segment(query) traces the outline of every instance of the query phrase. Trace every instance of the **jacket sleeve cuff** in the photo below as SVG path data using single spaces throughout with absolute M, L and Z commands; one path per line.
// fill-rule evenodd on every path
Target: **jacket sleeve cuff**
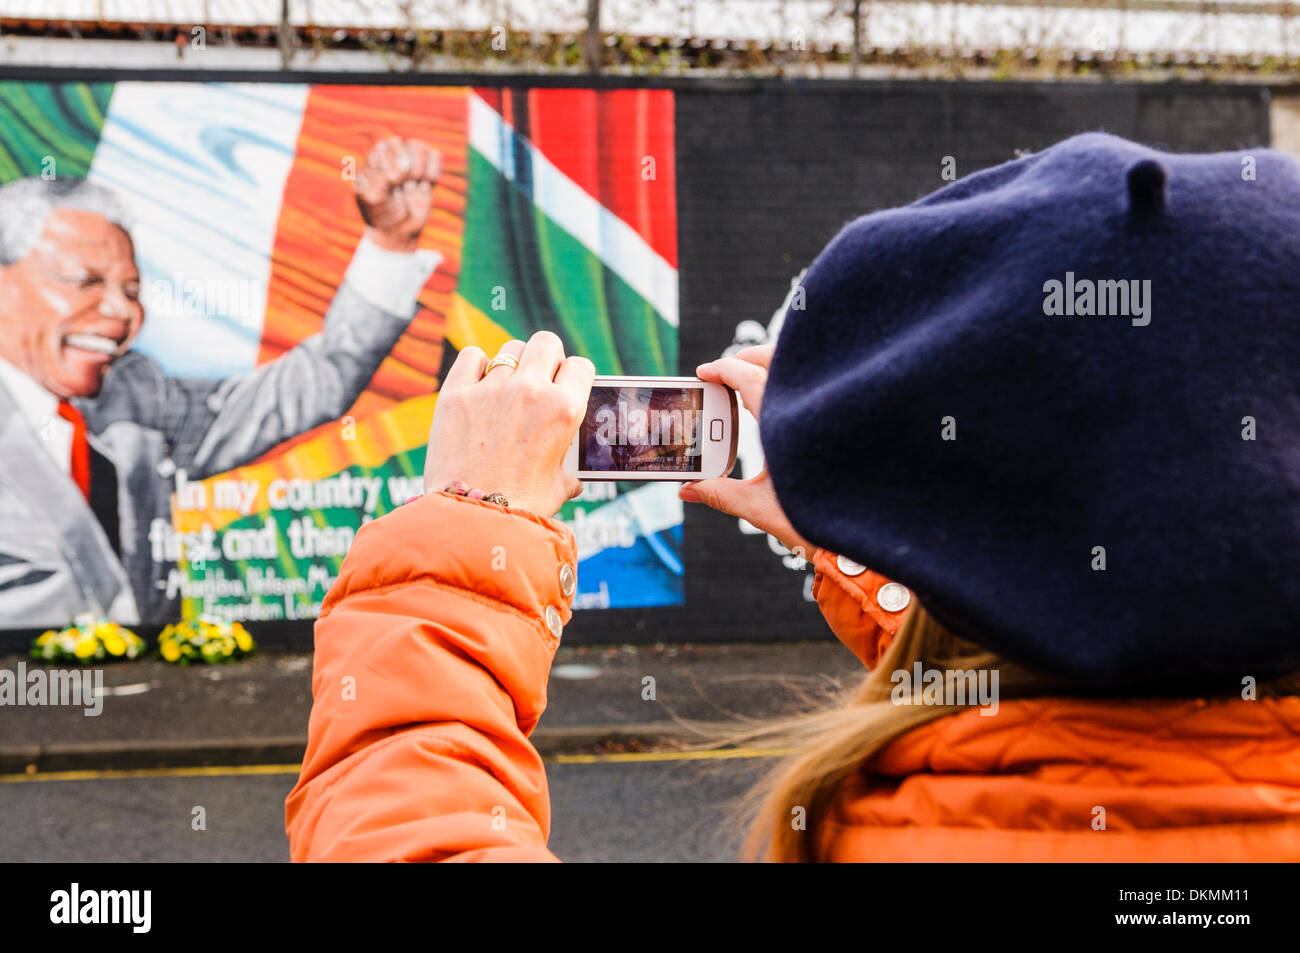
M 909 593 L 908 604 L 892 611 L 881 606 L 879 599 L 881 590 L 890 585 L 896 586 L 894 593 L 903 588 L 884 576 L 819 547 L 812 556 L 815 572 L 813 593 L 825 618 L 837 636 L 867 668 L 874 668 L 892 641 L 905 616 L 911 601 Z
M 327 615 L 336 603 L 360 591 L 395 587 L 419 579 L 472 593 L 476 598 L 508 607 L 528 617 L 551 648 L 558 646 L 560 627 L 571 619 L 577 567 L 576 543 L 571 531 L 561 522 L 457 495 L 439 492 L 425 495 L 360 528 L 337 581 L 322 604 L 321 615 Z

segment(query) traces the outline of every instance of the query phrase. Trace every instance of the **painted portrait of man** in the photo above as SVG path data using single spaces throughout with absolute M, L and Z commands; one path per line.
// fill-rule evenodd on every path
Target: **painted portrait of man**
M 169 618 L 177 607 L 162 583 L 168 567 L 151 557 L 148 535 L 155 519 L 171 520 L 171 498 L 178 469 L 195 480 L 251 461 L 287 439 L 345 414 L 413 318 L 418 293 L 439 263 L 439 254 L 418 247 L 442 164 L 439 152 L 422 141 L 389 137 L 378 142 L 357 171 L 352 187 L 366 228 L 325 316 L 323 328 L 269 363 L 225 379 L 172 376 L 132 345 L 148 320 L 129 222 L 112 190 L 80 178 L 22 178 L 0 187 L 0 623 L 7 627 L 62 625 L 80 612 L 93 611 L 126 623 Z

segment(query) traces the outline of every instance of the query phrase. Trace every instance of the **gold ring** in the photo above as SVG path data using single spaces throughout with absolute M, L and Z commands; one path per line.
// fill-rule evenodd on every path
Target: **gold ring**
M 518 358 L 512 354 L 506 353 L 499 353 L 489 362 L 485 371 L 485 376 L 498 366 L 507 366 L 514 370 L 518 368 L 519 364 Z

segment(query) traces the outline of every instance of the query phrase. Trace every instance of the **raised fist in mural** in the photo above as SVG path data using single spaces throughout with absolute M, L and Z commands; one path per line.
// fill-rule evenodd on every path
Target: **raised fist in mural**
M 427 143 L 414 139 L 407 140 L 394 136 L 379 141 L 372 149 L 355 179 L 357 202 L 371 240 L 386 250 L 405 252 L 414 251 L 432 208 L 433 186 L 442 171 L 441 153 Z

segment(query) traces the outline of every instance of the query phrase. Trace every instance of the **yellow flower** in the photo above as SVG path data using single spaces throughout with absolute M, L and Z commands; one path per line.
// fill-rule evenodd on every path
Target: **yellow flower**
M 252 650 L 253 646 L 253 641 L 250 634 L 241 626 L 237 626 L 234 632 L 235 641 L 239 649 L 243 652 L 248 652 Z
M 168 640 L 162 643 L 161 650 L 162 657 L 169 662 L 176 662 L 181 656 L 181 650 L 174 641 Z
M 96 639 L 92 637 L 82 637 L 76 644 L 74 653 L 77 658 L 87 658 L 94 655 L 97 651 L 98 647 L 98 643 Z
M 102 637 L 104 646 L 108 653 L 114 656 L 121 656 L 126 652 L 127 646 L 126 641 L 120 633 L 116 632 L 112 632 Z
M 38 637 L 36 641 L 36 644 L 43 647 L 52 643 L 57 633 L 53 630 L 48 630 Z

